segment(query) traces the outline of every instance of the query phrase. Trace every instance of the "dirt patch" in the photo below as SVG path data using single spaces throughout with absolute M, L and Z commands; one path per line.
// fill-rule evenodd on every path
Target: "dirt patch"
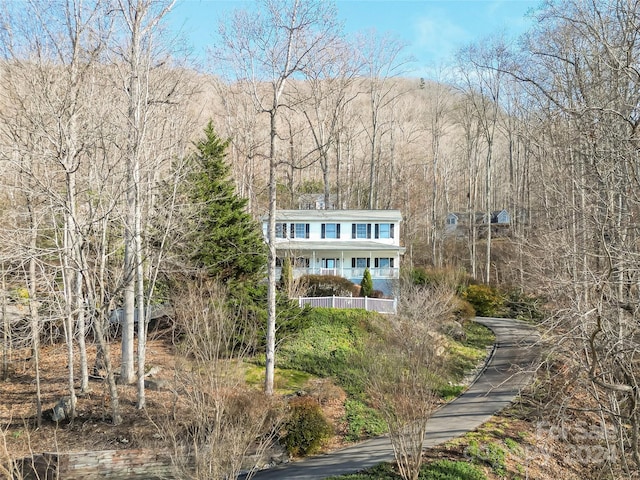
M 72 422 L 62 421 L 58 423 L 52 421 L 50 413 L 56 403 L 68 395 L 68 355 L 65 345 L 47 345 L 42 347 L 40 365 L 40 376 L 43 422 L 39 429 L 36 424 L 36 385 L 33 361 L 28 350 L 14 352 L 12 375 L 0 385 L 0 423 L 4 428 L 8 453 L 14 457 L 25 456 L 34 453 L 57 451 L 81 451 L 128 448 L 146 448 L 158 443 L 158 432 L 154 421 L 160 414 L 164 414 L 173 401 L 173 393 L 167 390 L 146 390 L 146 409 L 137 410 L 136 385 L 119 385 L 118 390 L 123 422 L 115 427 L 111 422 L 111 408 L 106 382 L 99 378 L 90 378 L 90 391 L 78 395 L 76 410 L 77 416 Z M 170 379 L 174 368 L 172 347 L 164 340 L 152 340 L 147 345 L 147 366 L 155 370 L 154 379 Z M 112 359 L 120 359 L 119 346 L 113 345 L 110 351 Z M 95 358 L 95 348 L 91 346 L 87 349 L 91 367 Z M 77 351 L 73 353 L 76 360 L 75 372 L 79 371 Z M 115 362 L 115 369 L 119 370 L 119 363 Z M 80 386 L 76 380 L 76 393 Z

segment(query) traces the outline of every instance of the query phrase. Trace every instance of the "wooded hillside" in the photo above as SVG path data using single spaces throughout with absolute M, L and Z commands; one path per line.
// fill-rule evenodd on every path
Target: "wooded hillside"
M 545 297 L 556 314 L 546 322 L 555 347 L 569 356 L 575 387 L 594 398 L 603 426 L 614 429 L 608 439 L 627 474 L 640 466 L 639 327 L 640 248 L 639 235 L 640 7 L 628 0 L 546 1 L 536 13 L 536 26 L 518 41 L 498 36 L 463 48 L 437 79 L 411 78 L 401 43 L 373 32 L 345 38 L 331 3 L 317 0 L 260 0 L 252 12 L 239 10 L 220 24 L 222 43 L 212 46 L 210 70 L 196 72 L 161 27 L 173 2 L 160 0 L 6 2 L 2 5 L 0 78 L 0 287 L 3 317 L 3 376 L 7 376 L 12 346 L 24 341 L 33 349 L 35 366 L 44 332 L 67 340 L 71 405 L 75 402 L 75 345 L 80 353 L 79 391 L 88 389 L 89 362 L 84 344 L 90 333 L 111 370 L 106 326 L 113 311 L 122 310 L 121 381 L 138 384 L 138 408 L 144 408 L 145 327 L 152 304 L 166 301 L 168 286 L 179 284 L 200 268 L 176 245 L 188 237 L 180 215 L 197 211 L 203 199 L 185 194 L 185 183 L 193 179 L 191 158 L 210 120 L 212 141 L 223 143 L 235 191 L 252 217 L 296 206 L 300 193 L 319 193 L 335 198 L 339 208 L 399 208 L 403 213 L 404 266 L 463 269 L 477 282 L 498 283 Z M 273 364 L 276 306 L 275 249 L 267 254 L 267 371 Z M 18 341 L 7 306 L 20 302 L 28 312 Z M 499 231 L 475 220 L 505 209 L 511 222 Z M 447 235 L 446 215 L 459 212 L 468 225 L 454 235 Z M 114 375 L 107 376 L 114 422 L 118 421 L 118 400 Z

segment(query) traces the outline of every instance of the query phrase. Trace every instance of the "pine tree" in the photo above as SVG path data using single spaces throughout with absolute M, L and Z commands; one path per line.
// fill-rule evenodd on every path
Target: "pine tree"
M 281 290 L 290 298 L 293 284 L 293 268 L 291 260 L 289 257 L 286 257 L 283 262 L 281 272 L 280 284 Z
M 371 274 L 368 268 L 366 268 L 362 280 L 360 284 L 361 288 L 360 292 L 360 296 L 365 297 L 370 297 L 373 292 L 373 283 L 372 279 Z
M 215 132 L 211 121 L 204 130 L 205 137 L 196 143 L 196 151 L 189 159 L 186 180 L 181 187 L 183 198 L 189 206 L 184 237 L 180 243 L 184 252 L 198 267 L 206 269 L 208 273 L 224 281 L 256 279 L 264 274 L 266 263 L 266 249 L 260 226 L 246 210 L 247 200 L 237 195 L 230 174 L 230 166 L 225 162 L 226 150 L 230 141 L 221 139 Z

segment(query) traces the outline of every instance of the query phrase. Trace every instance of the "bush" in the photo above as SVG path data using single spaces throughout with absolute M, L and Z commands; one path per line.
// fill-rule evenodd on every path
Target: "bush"
M 486 480 L 486 476 L 480 468 L 470 463 L 462 461 L 455 461 L 444 459 L 440 459 L 432 462 L 424 466 L 421 471 L 420 479 L 427 480 L 458 480 L 462 479 L 469 480 Z
M 470 442 L 466 450 L 466 452 L 473 461 L 480 463 L 484 463 L 490 466 L 496 475 L 503 476 L 506 474 L 506 451 L 501 447 L 495 443 L 491 443 L 481 446 L 475 440 Z
M 345 403 L 345 419 L 347 423 L 347 433 L 346 438 L 349 442 L 377 436 L 384 434 L 387 430 L 385 422 L 377 411 L 367 406 L 363 403 L 357 400 L 348 399 Z
M 416 267 L 410 271 L 410 277 L 412 284 L 422 286 L 430 286 L 434 287 L 439 286 L 448 286 L 455 289 L 460 285 L 466 282 L 466 274 L 460 270 L 456 270 L 449 268 L 439 269 L 420 267 Z
M 508 311 L 509 317 L 525 320 L 541 321 L 544 317 L 544 313 L 541 306 L 543 302 L 540 298 L 528 294 L 519 289 L 513 288 L 507 291 L 505 302 L 505 306 Z
M 333 427 L 325 417 L 318 403 L 312 397 L 306 397 L 298 397 L 292 400 L 289 405 L 290 409 L 290 414 L 285 426 L 285 433 L 283 437 L 283 442 L 290 455 L 297 456 L 304 456 L 318 452 L 320 449 L 333 434 Z
M 306 275 L 303 281 L 308 287 L 306 295 L 312 297 L 337 296 L 352 296 L 357 295 L 357 286 L 347 279 L 339 276 L 325 275 Z
M 462 294 L 463 299 L 468 301 L 474 308 L 478 316 L 487 317 L 503 317 L 506 312 L 504 296 L 496 289 L 487 285 L 475 285 L 473 284 L 466 287 Z
M 454 306 L 453 307 L 453 315 L 455 320 L 462 324 L 464 324 L 469 320 L 476 316 L 476 311 L 473 306 L 470 302 L 462 298 L 456 297 Z
M 373 290 L 373 281 L 368 267 L 364 272 L 362 280 L 360 284 L 361 289 L 360 290 L 360 297 L 371 297 Z

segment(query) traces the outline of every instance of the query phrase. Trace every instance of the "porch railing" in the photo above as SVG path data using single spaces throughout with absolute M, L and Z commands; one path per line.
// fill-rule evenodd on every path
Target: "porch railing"
M 301 308 L 306 305 L 314 307 L 337 308 L 358 308 L 377 312 L 385 314 L 395 314 L 397 309 L 397 303 L 395 299 L 381 299 L 365 297 L 339 297 L 334 296 L 330 297 L 299 297 L 299 305 Z
M 361 279 L 364 274 L 365 268 L 353 268 L 349 267 L 339 268 L 323 268 L 301 267 L 293 267 L 293 277 L 298 278 L 304 275 L 308 275 L 312 274 L 319 275 L 337 275 L 346 278 L 354 278 Z M 369 268 L 372 278 L 385 279 L 390 279 L 399 278 L 399 268 L 384 267 L 378 268 Z M 276 277 L 279 278 L 281 274 L 281 269 L 279 266 L 276 270 Z

